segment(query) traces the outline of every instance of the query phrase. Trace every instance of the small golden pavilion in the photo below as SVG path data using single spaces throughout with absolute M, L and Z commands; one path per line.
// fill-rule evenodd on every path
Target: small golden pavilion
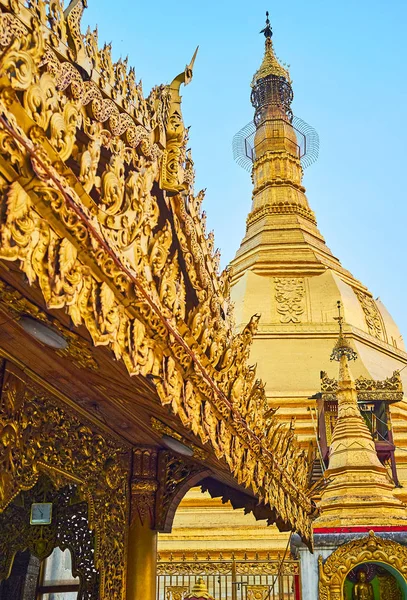
M 222 600 L 407 599 L 407 455 L 402 373 L 407 358 L 398 329 L 384 307 L 333 257 L 318 229 L 302 183 L 303 167 L 309 162 L 313 131 L 291 113 L 292 85 L 288 70 L 275 57 L 270 21 L 266 20 L 264 59 L 252 82 L 253 124 L 240 135 L 255 185 L 245 237 L 230 267 L 221 272 L 212 234 L 207 234 L 201 206 L 205 193 L 194 191 L 194 166 L 182 115 L 181 88 L 192 81 L 195 56 L 169 85 L 157 85 L 147 97 L 126 59 L 113 63 L 110 45 L 99 45 L 97 30 L 80 30 L 86 0 L 33 0 L 0 0 L 0 600 Z

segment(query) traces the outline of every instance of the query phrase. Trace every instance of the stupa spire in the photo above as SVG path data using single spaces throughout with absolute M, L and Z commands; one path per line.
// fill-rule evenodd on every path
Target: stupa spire
M 279 277 L 286 272 L 292 275 L 323 273 L 327 267 L 333 267 L 350 277 L 331 253 L 317 227 L 315 216 L 309 205 L 302 182 L 304 157 L 311 155 L 312 140 L 318 139 L 316 132 L 304 122 L 294 117 L 291 105 L 294 97 L 291 78 L 287 67 L 276 58 L 273 42 L 274 37 L 268 13 L 266 13 L 266 24 L 260 33 L 265 36 L 265 46 L 263 59 L 251 82 L 251 100 L 254 110 L 253 122 L 236 135 L 234 141 L 235 159 L 243 166 L 251 165 L 253 185 L 252 206 L 247 219 L 246 234 L 232 264 L 232 276 L 235 280 L 248 269 L 265 275 L 277 273 Z
M 339 302 L 338 304 L 339 315 L 336 319 L 339 325 L 339 336 L 331 355 L 331 360 L 339 361 L 339 372 L 337 397 L 338 403 L 338 415 L 333 432 L 329 455 L 329 465 L 324 475 L 328 483 L 323 493 L 319 507 L 321 515 L 314 524 L 315 527 L 324 527 L 390 525 L 407 525 L 407 509 L 393 494 L 394 485 L 390 480 L 385 467 L 379 461 L 372 436 L 359 410 L 355 383 L 349 367 L 349 360 L 357 360 L 357 355 L 344 335 L 342 327 L 343 319 Z

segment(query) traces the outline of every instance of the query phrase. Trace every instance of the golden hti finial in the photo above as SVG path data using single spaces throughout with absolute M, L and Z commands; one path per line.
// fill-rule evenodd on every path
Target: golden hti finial
M 333 318 L 338 322 L 339 328 L 339 334 L 338 339 L 334 347 L 330 357 L 331 362 L 333 360 L 340 361 L 342 356 L 346 356 L 348 360 L 357 360 L 357 354 L 343 334 L 343 326 L 344 318 L 342 314 L 342 305 L 340 301 L 337 301 L 338 316 Z
M 281 77 L 290 82 L 290 76 L 288 70 L 283 67 L 275 56 L 273 46 L 271 39 L 273 34 L 269 18 L 269 14 L 267 10 L 266 15 L 266 26 L 259 32 L 265 36 L 265 52 L 262 64 L 259 69 L 255 74 L 252 81 L 252 87 L 254 87 L 259 80 L 269 76 Z

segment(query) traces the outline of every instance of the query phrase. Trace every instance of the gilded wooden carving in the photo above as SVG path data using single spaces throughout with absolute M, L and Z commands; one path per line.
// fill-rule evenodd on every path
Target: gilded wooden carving
M 69 358 L 79 368 L 86 368 L 97 371 L 99 367 L 89 348 L 88 344 L 78 335 L 71 331 L 67 328 L 62 326 L 58 320 L 49 316 L 37 306 L 25 298 L 16 290 L 1 280 L 0 281 L 0 305 L 4 306 L 9 312 L 18 318 L 25 315 L 29 315 L 55 329 L 64 338 L 67 343 L 67 347 L 55 351 L 58 355 Z
M 73 1 L 64 13 L 62 0 L 40 1 L 28 8 L 0 0 L 0 44 L 3 49 L 0 59 L 0 259 L 17 262 L 31 285 L 39 286 L 49 308 L 66 310 L 75 326 L 85 325 L 95 345 L 108 345 L 132 375 L 152 376 L 159 397 L 203 443 L 209 443 L 218 458 L 225 461 L 237 481 L 257 494 L 261 501 L 272 506 L 284 522 L 310 540 L 312 506 L 305 492 L 309 466 L 295 439 L 293 427 L 279 425 L 268 410 L 263 383 L 256 379 L 255 368 L 247 365 L 251 344 L 260 316 L 255 316 L 239 334 L 234 334 L 228 272 L 218 273 L 219 254 L 215 251 L 213 235 L 205 232 L 205 215 L 200 211 L 204 193 L 195 194 L 193 164 L 181 113 L 179 86 L 191 79 L 193 61 L 170 86 L 157 86 L 145 99 L 133 69 L 128 70 L 126 61 L 112 62 L 110 45 L 99 49 L 96 31 L 80 35 L 80 21 L 84 0 Z M 284 318 L 301 320 L 303 287 L 297 282 Z
M 269 585 L 248 585 L 246 588 L 246 596 L 247 600 L 266 600 L 270 597 L 271 589 Z
M 282 564 L 280 560 L 258 560 L 248 559 L 244 560 L 226 559 L 222 555 L 218 556 L 209 555 L 204 559 L 196 557 L 198 556 L 188 558 L 171 555 L 169 560 L 163 560 L 159 559 L 157 565 L 157 575 L 164 575 L 180 576 L 195 575 L 214 575 L 218 574 L 227 575 L 231 575 L 234 571 L 235 575 L 276 576 L 280 575 L 285 576 L 299 575 L 300 571 L 299 561 L 285 560 Z
M 327 558 L 325 562 L 319 556 L 319 600 L 344 600 L 344 584 L 347 574 L 356 566 L 363 563 L 372 562 L 380 563 L 384 566 L 389 565 L 398 571 L 407 584 L 407 548 L 391 540 L 376 536 L 372 530 L 368 536 L 354 540 L 341 546 Z
M 80 495 L 76 486 L 71 483 L 57 490 L 46 476 L 41 476 L 35 486 L 28 491 L 22 492 L 0 517 L 0 580 L 7 578 L 12 567 L 15 553 L 27 549 L 32 554 L 41 560 L 48 557 L 57 546 L 63 550 L 70 549 L 72 556 L 72 569 L 74 577 L 80 576 L 80 589 L 78 593 L 78 600 L 99 600 L 99 575 L 94 562 L 95 536 L 88 526 L 88 504 Z M 52 502 L 52 524 L 35 528 L 30 525 L 30 510 L 32 502 Z
M 5 367 L 1 393 L 0 416 L 0 512 L 6 509 L 18 494 L 35 486 L 41 473 L 45 473 L 58 489 L 71 483 L 76 485 L 82 497 L 87 500 L 89 509 L 89 527 L 96 532 L 95 565 L 100 572 L 100 598 L 122 597 L 124 588 L 126 556 L 125 533 L 127 518 L 127 499 L 128 457 L 120 446 L 69 412 L 41 388 L 26 378 L 22 372 L 8 362 Z
M 170 585 L 165 587 L 165 600 L 183 600 L 188 592 L 189 592 L 189 587 L 185 586 Z

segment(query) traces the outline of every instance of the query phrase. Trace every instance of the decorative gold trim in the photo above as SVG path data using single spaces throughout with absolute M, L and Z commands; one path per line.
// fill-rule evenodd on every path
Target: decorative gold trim
M 358 401 L 384 401 L 397 402 L 402 400 L 404 395 L 402 382 L 400 373 L 397 369 L 391 376 L 383 380 L 375 380 L 366 378 L 362 376 L 355 380 L 355 385 L 357 393 Z M 324 400 L 337 400 L 336 396 L 338 389 L 338 381 L 333 378 L 329 378 L 326 372 L 322 370 L 321 375 L 321 389 Z
M 159 557 L 157 564 L 157 574 L 161 576 L 190 576 L 203 574 L 208 575 L 214 575 L 218 573 L 224 575 L 229 575 L 233 573 L 237 575 L 245 575 L 294 576 L 300 574 L 300 565 L 299 561 L 291 560 L 285 560 L 282 564 L 280 559 L 255 559 L 251 558 L 235 559 L 233 553 L 233 558 L 224 558 L 223 554 L 218 555 L 208 554 L 203 558 L 196 553 L 192 556 L 187 556 L 183 555 L 182 560 L 178 554 L 174 555 L 171 553 L 169 558 L 162 559 Z

